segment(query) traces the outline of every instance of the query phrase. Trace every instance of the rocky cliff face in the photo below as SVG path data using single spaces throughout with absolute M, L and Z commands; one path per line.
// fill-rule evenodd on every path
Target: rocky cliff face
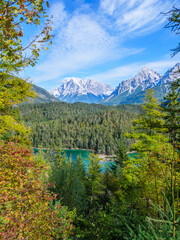
M 162 99 L 165 94 L 169 91 L 169 83 L 180 77 L 180 73 L 178 71 L 180 68 L 180 63 L 177 63 L 173 68 L 169 70 L 162 76 L 158 73 L 146 67 L 143 67 L 134 78 L 122 81 L 111 94 L 110 96 L 103 100 L 102 101 L 103 104 L 113 105 L 133 103 L 142 103 L 143 101 L 144 96 L 145 92 L 148 88 L 152 88 L 155 92 L 155 96 L 160 99 Z M 162 91 L 163 88 L 163 93 Z
M 177 63 L 174 67 L 166 72 L 163 76 L 156 72 L 146 67 L 144 67 L 139 71 L 135 77 L 122 81 L 114 90 L 110 85 L 106 84 L 102 84 L 99 82 L 94 81 L 90 79 L 73 78 L 65 78 L 61 86 L 51 92 L 53 96 L 57 98 L 62 101 L 65 101 L 71 103 L 78 102 L 95 103 L 99 103 L 111 105 L 115 105 L 133 103 L 142 103 L 144 97 L 145 91 L 149 88 L 153 88 L 155 92 L 155 96 L 160 99 L 169 91 L 169 83 L 180 77 L 179 68 L 180 70 L 180 63 Z
M 51 92 L 55 97 L 62 101 L 71 102 L 69 103 L 78 102 L 82 102 L 93 103 L 98 102 L 105 98 L 106 97 L 111 94 L 114 89 L 109 85 L 94 81 L 90 79 L 70 78 L 66 78 L 61 86 Z
M 121 94 L 125 92 L 129 95 L 133 93 L 140 87 L 141 90 L 144 90 L 151 87 L 156 86 L 159 81 L 161 77 L 161 75 L 154 71 L 147 68 L 148 67 L 143 67 L 138 73 L 135 77 L 127 80 L 122 81 L 119 85 L 111 95 L 114 96 L 120 95 Z
M 166 72 L 162 77 L 158 83 L 159 84 L 165 84 L 175 80 L 178 78 L 180 78 L 180 71 L 179 73 L 180 67 L 180 63 L 177 63 L 174 67 Z

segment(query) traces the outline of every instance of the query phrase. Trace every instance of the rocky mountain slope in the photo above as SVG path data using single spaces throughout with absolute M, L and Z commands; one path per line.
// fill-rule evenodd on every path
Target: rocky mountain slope
M 74 78 L 65 78 L 61 86 L 51 92 L 51 94 L 60 100 L 63 101 L 71 103 L 78 102 L 93 103 L 97 103 L 111 94 L 114 89 L 107 84 L 102 84 L 99 82 L 94 81 L 90 79 L 85 80 L 87 79 L 76 78 L 72 77 Z
M 143 103 L 145 91 L 149 88 L 152 88 L 155 92 L 155 97 L 156 97 L 160 100 L 162 100 L 169 90 L 169 83 L 174 80 L 180 77 L 180 73 L 178 71 L 180 68 L 180 63 L 177 63 L 173 68 L 169 70 L 162 76 L 156 72 L 145 67 L 141 69 L 137 75 L 135 77 L 121 82 L 112 93 L 111 95 L 102 101 L 100 102 L 103 104 L 111 105 L 128 104 L 136 104 Z
M 94 81 L 90 79 L 70 78 L 65 78 L 61 86 L 51 92 L 51 94 L 46 90 L 35 85 L 33 85 L 33 88 L 37 94 L 37 98 L 33 99 L 30 99 L 31 102 L 44 103 L 44 102 L 63 101 L 71 103 L 77 102 L 94 103 L 99 103 L 107 105 L 135 104 L 139 104 L 143 103 L 144 99 L 145 92 L 148 88 L 152 88 L 155 92 L 155 97 L 162 100 L 169 90 L 169 83 L 180 77 L 180 72 L 177 71 L 180 69 L 180 63 L 177 63 L 173 68 L 168 70 L 163 76 L 156 72 L 146 67 L 144 67 L 138 72 L 136 76 L 130 79 L 122 81 L 114 90 L 110 85 Z
M 31 98 L 29 99 L 30 103 L 42 103 L 51 102 L 55 102 L 60 101 L 57 98 L 52 95 L 46 90 L 38 86 L 34 85 L 32 86 L 32 90 L 34 90 L 36 94 L 36 98 Z M 26 102 L 27 104 L 27 101 Z

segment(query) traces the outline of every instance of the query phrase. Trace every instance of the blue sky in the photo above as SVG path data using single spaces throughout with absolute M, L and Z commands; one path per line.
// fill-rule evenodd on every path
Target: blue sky
M 180 60 L 178 55 L 171 59 L 170 50 L 177 46 L 178 42 L 177 36 L 171 33 L 170 29 L 165 29 L 164 27 L 167 21 L 167 17 L 160 13 L 171 10 L 173 5 L 177 6 L 179 1 L 175 0 L 78 0 L 54 0 L 50 1 L 50 8 L 47 13 L 53 16 L 53 32 L 55 36 L 53 40 L 53 44 L 48 51 L 42 51 L 38 63 L 34 68 L 30 68 L 24 73 L 25 77 L 29 77 L 32 82 L 37 85 L 45 88 L 48 90 L 52 90 L 62 83 L 63 78 L 68 77 L 90 78 L 104 83 L 108 83 L 115 88 L 121 81 L 133 77 L 144 65 L 162 74 L 169 68 L 175 65 Z

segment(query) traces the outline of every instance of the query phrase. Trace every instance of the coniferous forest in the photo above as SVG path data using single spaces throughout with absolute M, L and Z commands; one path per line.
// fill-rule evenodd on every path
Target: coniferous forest
M 73 104 L 54 102 L 55 103 L 37 104 L 23 104 L 20 109 L 22 119 L 32 130 L 32 143 L 34 147 L 38 147 L 49 148 L 53 146 L 64 148 L 68 148 L 91 149 L 98 153 L 111 154 L 115 154 L 119 144 L 119 139 L 122 133 L 131 130 L 132 121 L 142 110 L 141 106 L 135 105 L 128 105 L 115 107 L 93 104 L 77 103 Z M 130 147 L 131 140 L 127 140 L 126 144 Z
M 180 78 L 171 82 L 170 91 L 161 103 L 154 97 L 154 93 L 151 89 L 147 90 L 143 106 L 126 105 L 114 107 L 94 104 L 90 105 L 81 103 L 69 104 L 65 103 L 23 104 L 27 99 L 36 97 L 31 84 L 16 75 L 28 66 L 34 66 L 39 58 L 40 46 L 47 50 L 47 44 L 51 45 L 52 33 L 52 20 L 46 13 L 50 3 L 39 0 L 35 1 L 27 0 L 16 1 L 2 0 L 0 4 L 0 177 L 0 239 L 5 240 L 38 240 L 60 239 L 65 240 L 117 240 L 180 240 L 180 121 Z M 68 159 L 62 155 L 61 148 L 82 148 L 95 150 L 89 156 L 89 165 L 85 168 L 83 160 L 80 156 L 74 161 Z M 38 35 L 25 46 L 21 40 L 25 34 L 22 30 L 25 23 L 35 27 L 41 24 L 45 24 Z M 179 34 L 180 24 L 180 9 L 174 7 L 168 14 L 168 26 L 175 34 Z M 95 153 L 113 154 L 114 158 L 110 165 L 102 172 L 99 156 Z M 136 157 L 130 159 L 127 153 L 129 149 L 137 152 Z M 40 150 L 35 155 L 33 151 L 33 147 L 48 148 L 46 152 Z M 179 46 L 172 51 L 175 55 L 180 52 Z

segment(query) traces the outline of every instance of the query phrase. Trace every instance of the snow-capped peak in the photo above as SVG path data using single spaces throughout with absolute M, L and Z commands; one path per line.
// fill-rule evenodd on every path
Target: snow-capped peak
M 92 103 L 97 103 L 104 99 L 103 101 L 106 102 L 110 101 L 118 96 L 118 99 L 123 99 L 128 98 L 132 95 L 138 94 L 148 89 L 148 88 L 152 88 L 157 85 L 166 84 L 164 85 L 167 90 L 169 85 L 168 83 L 175 80 L 175 79 L 180 78 L 180 63 L 177 63 L 174 67 L 169 70 L 162 76 L 158 73 L 150 69 L 146 66 L 141 69 L 137 74 L 137 75 L 132 78 L 123 81 L 118 85 L 114 91 L 108 84 L 102 84 L 91 79 L 84 79 L 72 77 L 64 79 L 62 85 L 56 89 L 51 92 L 53 95 L 63 101 L 72 102 L 76 102 L 78 101 Z
M 143 66 L 140 71 L 140 72 L 149 73 L 151 71 L 147 66 Z
M 64 77 L 63 82 L 66 83 L 70 81 L 73 81 L 74 83 L 79 84 L 81 79 L 80 78 L 72 77 L 70 78 L 65 78 Z
M 137 74 L 135 77 L 121 82 L 119 85 L 112 94 L 113 95 L 118 95 L 124 92 L 128 91 L 129 94 L 135 92 L 138 87 L 142 89 L 140 90 L 144 90 L 150 87 L 152 87 L 156 85 L 161 77 L 162 76 L 158 73 L 152 70 L 147 67 L 143 67 Z
M 168 70 L 164 75 L 160 81 L 159 84 L 167 83 L 175 80 L 178 78 L 180 78 L 180 63 L 177 63 L 174 67 Z
M 149 80 L 151 82 L 156 82 L 161 76 L 161 75 L 153 70 L 152 70 L 145 66 L 146 67 L 143 67 L 135 77 L 137 79 L 139 77 L 140 77 L 142 81 L 147 80 Z
M 99 82 L 94 81 L 91 79 L 84 79 L 72 77 L 71 78 L 67 78 L 63 79 L 63 82 L 61 86 L 51 92 L 54 96 L 60 99 L 63 98 L 68 95 L 69 96 L 80 96 L 89 94 L 93 94 L 95 96 L 100 96 L 103 98 L 106 96 L 111 94 L 114 89 L 109 85 L 107 84 L 102 84 Z

